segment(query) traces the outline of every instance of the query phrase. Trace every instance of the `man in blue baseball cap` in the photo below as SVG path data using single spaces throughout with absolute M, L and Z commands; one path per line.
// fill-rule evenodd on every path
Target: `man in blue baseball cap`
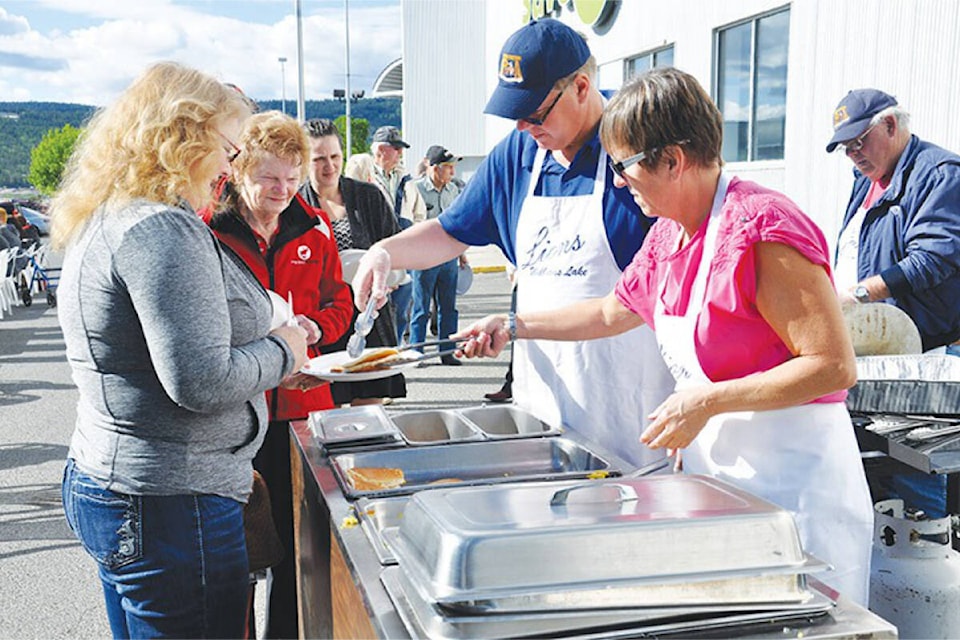
M 518 311 L 549 309 L 609 293 L 638 249 L 653 221 L 642 214 L 627 189 L 615 189 L 612 172 L 597 134 L 605 100 L 596 87 L 597 66 L 584 37 L 562 22 L 548 18 L 528 23 L 509 37 L 496 60 L 498 82 L 484 112 L 515 121 L 515 129 L 490 152 L 457 200 L 438 217 L 381 242 L 366 254 L 353 283 L 358 305 L 362 307 L 370 294 L 383 300 L 387 272 L 392 267 L 424 269 L 459 256 L 470 245 L 496 244 L 516 267 Z M 638 466 L 662 458 L 664 453 L 649 450 L 638 441 L 650 413 L 671 393 L 674 384 L 648 326 L 613 338 L 585 342 L 515 341 L 513 348 L 513 399 L 548 424 L 572 428 Z
M 960 356 L 960 172 L 960 156 L 921 139 L 909 131 L 909 115 L 891 95 L 873 88 L 850 91 L 839 103 L 833 114 L 833 134 L 826 148 L 829 153 L 840 147 L 854 164 L 854 186 L 841 226 L 836 252 L 835 281 L 841 300 L 849 304 L 876 302 L 892 303 L 908 314 L 919 330 L 924 351 L 936 350 Z M 935 518 L 946 516 L 945 477 L 918 473 L 896 475 L 889 486 L 896 495 Z

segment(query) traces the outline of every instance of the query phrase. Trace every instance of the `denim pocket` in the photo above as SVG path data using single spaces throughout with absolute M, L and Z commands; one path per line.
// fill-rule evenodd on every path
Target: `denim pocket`
M 99 563 L 107 569 L 115 569 L 142 559 L 141 497 L 115 492 L 104 488 L 95 481 L 74 468 L 68 472 L 64 504 L 68 521 L 86 551 Z

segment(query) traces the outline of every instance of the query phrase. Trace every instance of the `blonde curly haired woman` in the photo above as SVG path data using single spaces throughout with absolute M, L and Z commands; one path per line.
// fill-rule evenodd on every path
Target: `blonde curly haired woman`
M 266 291 L 218 241 L 194 211 L 212 200 L 214 187 L 237 154 L 235 141 L 250 110 L 239 94 L 208 75 L 172 62 L 150 66 L 113 104 L 94 114 L 69 162 L 63 185 L 53 203 L 53 242 L 65 249 L 58 306 L 68 357 L 80 395 L 75 429 L 64 474 L 63 501 L 68 523 L 98 566 L 113 637 L 242 637 L 249 582 L 242 507 L 252 488 L 252 460 L 268 428 L 264 393 L 300 367 L 306 358 L 306 332 L 298 326 L 269 331 L 272 309 Z

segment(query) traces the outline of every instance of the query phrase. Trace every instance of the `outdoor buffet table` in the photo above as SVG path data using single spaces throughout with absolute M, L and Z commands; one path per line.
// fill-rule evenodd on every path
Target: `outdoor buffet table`
M 291 424 L 296 549 L 298 578 L 300 590 L 300 625 L 302 637 L 359 638 L 409 638 L 412 634 L 382 582 L 386 570 L 386 582 L 396 573 L 396 567 L 385 568 L 381 563 L 374 545 L 359 525 L 354 501 L 344 491 L 326 450 L 317 439 L 307 420 Z M 876 616 L 841 597 L 832 611 L 812 624 L 784 625 L 774 628 L 762 625 L 723 629 L 723 637 L 766 638 L 823 638 L 856 635 L 863 638 L 896 638 L 896 629 Z M 683 633 L 684 637 L 697 637 L 696 633 Z M 429 453 L 429 446 L 420 450 Z

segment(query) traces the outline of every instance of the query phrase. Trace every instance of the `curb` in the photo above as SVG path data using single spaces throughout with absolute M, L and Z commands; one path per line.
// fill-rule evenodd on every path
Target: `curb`
M 478 266 L 472 267 L 473 273 L 489 273 L 502 272 L 506 271 L 506 267 L 503 265 L 492 265 L 490 266 Z

